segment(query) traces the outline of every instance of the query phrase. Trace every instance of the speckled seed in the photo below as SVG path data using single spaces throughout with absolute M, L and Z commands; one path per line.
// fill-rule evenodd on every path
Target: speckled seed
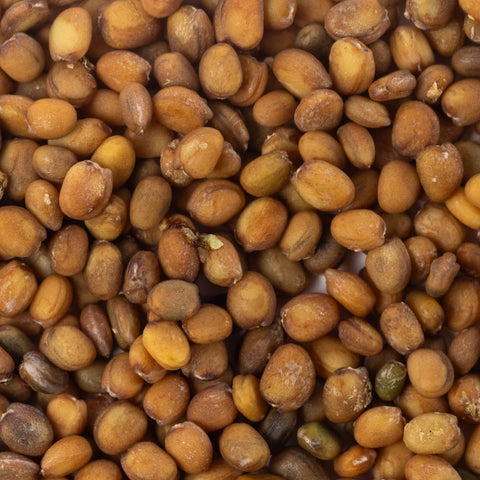
M 43 412 L 38 408 L 27 404 L 16 402 L 12 402 L 2 416 L 0 422 L 0 437 L 10 450 L 23 455 L 32 456 L 38 456 L 43 455 L 53 442 L 53 430 L 50 422 Z

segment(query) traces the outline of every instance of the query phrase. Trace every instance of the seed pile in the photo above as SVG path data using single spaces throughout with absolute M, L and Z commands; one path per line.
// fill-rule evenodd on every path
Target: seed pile
M 0 22 L 0 406 L 0 480 L 176 480 L 346 480 L 474 480 L 480 472 L 480 178 L 480 14 L 479 0 L 183 0 L 3 0 Z

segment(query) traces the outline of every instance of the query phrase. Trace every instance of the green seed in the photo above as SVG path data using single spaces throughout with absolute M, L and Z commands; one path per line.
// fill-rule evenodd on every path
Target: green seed
M 330 429 L 320 422 L 309 422 L 300 426 L 297 432 L 297 439 L 300 446 L 315 457 L 324 460 L 332 460 L 341 452 L 342 446 L 342 441 L 338 433 Z
M 390 360 L 381 367 L 376 376 L 375 381 L 375 390 L 378 397 L 385 401 L 390 401 L 396 398 L 402 390 L 406 380 L 407 372 L 406 366 L 401 362 L 394 360 Z

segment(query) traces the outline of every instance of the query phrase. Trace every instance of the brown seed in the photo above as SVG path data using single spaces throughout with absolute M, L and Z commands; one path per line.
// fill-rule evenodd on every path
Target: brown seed
M 245 204 L 245 195 L 242 189 L 235 183 L 226 179 L 207 179 L 198 182 L 194 182 L 181 193 L 181 197 L 177 196 L 177 200 L 181 201 L 192 218 L 207 227 L 217 227 L 228 221 L 241 211 Z M 222 208 L 218 208 L 221 204 Z
M 33 133 L 39 137 L 45 139 L 53 139 L 63 137 L 72 131 L 77 120 L 77 115 L 75 110 L 71 104 L 63 100 L 57 99 L 41 99 L 34 102 L 27 110 L 27 120 Z
M 263 4 L 258 0 L 248 0 L 244 1 L 234 0 L 221 0 L 216 6 L 213 20 L 216 38 L 218 42 L 228 41 L 237 47 L 241 50 L 250 50 L 255 48 L 260 42 L 263 36 L 264 24 L 264 13 Z M 248 24 L 249 28 L 246 31 L 242 26 Z
M 266 365 L 260 380 L 260 390 L 262 395 L 269 404 L 284 410 L 296 409 L 303 405 L 313 392 L 315 372 L 313 363 L 307 351 L 295 344 L 286 344 L 277 348 Z
M 295 172 L 291 180 L 295 188 L 302 198 L 314 207 L 323 211 L 334 211 L 348 206 L 354 198 L 354 186 L 352 181 L 343 171 L 331 164 L 323 160 L 314 160 L 303 165 Z
M 428 398 L 440 397 L 450 390 L 454 380 L 454 371 L 451 363 L 447 356 L 441 351 L 422 348 L 412 352 L 407 361 L 407 366 L 409 378 L 415 389 L 422 395 Z M 432 372 L 436 372 L 432 377 Z
M 217 382 L 195 394 L 188 405 L 186 414 L 187 420 L 195 423 L 207 433 L 223 429 L 234 422 L 238 412 L 233 400 L 230 386 L 223 382 Z
M 439 297 L 445 294 L 450 287 L 456 275 L 460 269 L 460 265 L 456 263 L 456 256 L 451 252 L 446 252 L 432 261 L 429 274 L 426 280 L 425 287 L 426 292 L 433 297 Z
M 287 49 L 282 51 L 275 56 L 272 68 L 274 75 L 278 80 L 290 93 L 299 98 L 302 98 L 315 90 L 331 88 L 332 82 L 322 63 L 311 54 L 301 49 Z
M 193 5 L 183 5 L 168 17 L 167 22 L 167 33 L 170 47 L 173 52 L 180 52 L 193 64 L 198 63 L 204 51 L 214 43 L 215 39 L 213 26 L 209 17 L 203 9 L 194 7 Z
M 240 64 L 242 68 L 243 80 L 241 85 L 237 92 L 229 98 L 229 102 L 234 105 L 239 107 L 252 105 L 263 95 L 268 81 L 268 68 L 266 63 L 256 60 L 253 56 L 247 55 L 239 55 Z
M 373 54 L 369 48 L 357 38 L 345 37 L 334 42 L 330 50 L 329 57 L 329 73 L 332 79 L 334 89 L 340 94 L 345 95 L 359 94 L 367 90 L 374 78 L 375 74 L 375 66 Z
M 141 439 L 145 435 L 147 428 L 147 417 L 142 409 L 127 401 L 126 400 L 113 402 L 102 410 L 95 421 L 93 433 L 96 444 L 101 451 L 109 455 L 115 455 L 125 451 Z
M 478 293 L 479 285 L 478 280 L 465 276 L 465 277 L 452 280 L 448 278 L 449 287 L 442 300 L 442 304 L 445 311 L 447 324 L 450 329 L 458 332 L 475 324 L 479 312 Z
M 381 102 L 391 100 L 408 97 L 416 87 L 416 80 L 413 74 L 404 69 L 405 70 L 398 70 L 388 74 L 376 80 L 369 85 L 368 90 L 369 96 L 372 100 Z
M 398 110 L 393 123 L 392 140 L 393 147 L 401 154 L 410 157 L 415 157 L 419 154 L 421 150 L 429 145 L 436 144 L 439 138 L 439 121 L 437 115 L 429 106 L 417 101 L 408 101 L 402 104 Z
M 355 251 L 367 251 L 382 246 L 385 240 L 385 232 L 386 228 L 385 223 L 381 217 L 371 210 L 365 209 L 354 209 L 337 214 L 334 218 L 331 224 L 331 232 L 336 241 L 348 249 Z
M 268 326 L 255 328 L 248 331 L 242 341 L 238 357 L 239 371 L 242 374 L 261 374 L 271 355 L 275 349 L 284 343 L 284 332 L 280 322 L 275 322 Z
M 343 452 L 334 459 L 334 470 L 337 475 L 348 476 L 357 475 L 365 473 L 368 471 L 374 466 L 377 455 L 376 450 L 363 447 L 358 445 L 354 445 Z
M 198 68 L 198 72 L 200 83 L 203 89 L 208 97 L 222 99 L 227 98 L 235 94 L 239 89 L 243 80 L 243 73 L 238 55 L 231 45 L 225 43 L 216 43 L 207 49 L 202 56 Z
M 337 302 L 332 298 L 327 295 L 320 293 L 305 293 L 294 297 L 282 306 L 280 313 L 282 324 L 285 331 L 293 340 L 300 342 L 305 342 L 312 341 L 330 332 L 336 326 L 340 319 L 340 311 Z
M 122 474 L 120 469 L 114 461 L 103 459 L 90 461 L 75 474 L 75 480 L 93 480 L 96 478 L 102 478 L 105 480 L 122 480 Z
M 344 107 L 345 115 L 353 122 L 367 128 L 376 128 L 388 126 L 391 124 L 390 115 L 386 107 L 382 104 L 369 98 L 358 95 L 351 95 L 345 100 Z
M 478 403 L 479 381 L 479 376 L 476 374 L 467 374 L 456 379 L 448 393 L 448 404 L 453 413 L 459 418 L 469 423 L 478 423 Z
M 348 367 L 339 369 L 332 373 L 326 380 L 323 390 L 323 401 L 326 419 L 334 423 L 345 423 L 356 419 L 365 409 L 372 400 L 372 386 L 369 378 L 367 369 L 363 367 L 356 369 Z
M 176 370 L 186 365 L 190 359 L 191 355 L 191 348 L 185 335 L 176 322 L 168 320 L 162 320 L 155 322 L 149 322 L 143 330 L 143 342 L 146 349 L 151 356 L 164 368 L 168 370 Z
M 161 27 L 160 20 L 151 16 L 143 10 L 140 0 L 129 1 L 125 0 L 116 0 L 108 4 L 102 4 L 99 9 L 98 14 L 98 23 L 100 32 L 103 39 L 108 45 L 116 49 L 131 49 L 149 44 L 151 42 L 157 38 L 161 31 Z
M 167 127 L 177 132 L 185 134 L 194 129 L 203 126 L 207 121 L 211 119 L 213 114 L 205 100 L 194 91 L 184 87 L 179 86 L 165 87 L 152 97 L 153 107 L 153 111 L 156 119 Z M 172 111 L 176 113 L 173 116 Z
M 103 300 L 107 300 L 114 297 L 119 292 L 122 282 L 123 265 L 120 250 L 116 245 L 107 241 L 101 240 L 93 243 L 91 247 L 85 268 L 83 273 L 85 284 L 90 293 Z
M 343 115 L 343 101 L 340 95 L 335 90 L 324 88 L 311 91 L 303 96 L 294 113 L 294 120 L 295 124 L 300 131 L 305 132 L 316 130 L 323 130 L 328 131 L 338 126 Z
M 462 329 L 452 341 L 448 349 L 448 356 L 453 366 L 456 373 L 463 375 L 467 374 L 479 359 L 477 345 L 480 340 L 480 331 L 474 326 Z
M 405 465 L 405 478 L 408 480 L 412 480 L 420 475 L 423 475 L 423 472 L 428 471 L 430 478 L 447 479 L 458 480 L 462 479 L 452 465 L 442 458 L 434 455 L 414 455 Z
M 356 275 L 351 272 L 347 272 L 331 268 L 327 268 L 324 273 L 326 281 L 327 292 L 333 297 L 342 305 L 354 315 L 362 317 L 371 312 L 375 304 L 375 294 L 371 288 L 360 276 Z
M 387 11 L 378 0 L 349 0 L 345 3 L 336 5 L 330 9 L 325 17 L 325 27 L 327 31 L 332 38 L 337 39 L 344 37 L 355 37 L 360 41 L 368 45 L 381 37 L 390 26 L 390 21 Z
M 266 127 L 277 127 L 289 122 L 293 117 L 297 103 L 294 97 L 290 93 L 283 90 L 274 90 L 260 97 L 255 103 L 253 107 L 253 116 L 257 123 Z
M 143 408 L 149 417 L 154 419 L 160 425 L 169 425 L 178 421 L 185 413 L 190 397 L 190 393 L 187 381 L 184 377 L 174 374 L 168 374 L 154 383 L 147 391 L 143 400 Z
M 210 440 L 207 434 L 198 426 L 192 422 L 188 421 L 176 424 L 170 428 L 165 439 L 165 450 L 172 456 L 179 467 L 188 474 L 197 474 L 206 470 L 211 464 L 213 453 L 213 448 Z
M 59 61 L 54 64 L 47 74 L 46 85 L 48 96 L 67 101 L 76 108 L 84 106 L 92 100 L 96 92 L 97 86 L 97 82 L 95 78 L 89 70 L 83 63 L 79 62 L 72 64 L 67 62 Z
M 49 420 L 41 410 L 33 406 L 24 403 L 12 402 L 2 416 L 0 423 L 0 436 L 2 440 L 8 448 L 17 453 L 29 456 L 38 456 L 43 455 L 53 442 L 53 430 Z
M 0 467 L 5 479 L 9 478 L 14 479 L 18 478 L 19 474 L 24 480 L 34 480 L 38 477 L 40 470 L 40 466 L 35 462 L 26 456 L 10 451 L 5 451 L 0 453 Z
M 203 272 L 208 280 L 214 285 L 225 287 L 233 285 L 241 279 L 243 275 L 243 269 L 242 260 L 237 247 L 230 239 L 222 235 L 207 234 L 200 237 L 200 241 L 198 250 Z
M 430 239 L 440 250 L 447 251 L 453 251 L 461 245 L 465 237 L 465 227 L 444 207 L 439 204 L 427 204 L 424 208 L 420 210 L 414 219 L 414 227 L 417 235 L 422 235 Z
M 51 394 L 59 394 L 65 391 L 68 387 L 69 378 L 67 373 L 54 365 L 40 352 L 33 350 L 28 352 L 23 356 L 23 360 L 19 367 L 19 375 L 34 391 Z
M 209 127 L 200 127 L 193 130 L 183 137 L 175 150 L 174 159 L 174 168 L 184 170 L 186 174 L 192 178 L 198 179 L 207 177 L 212 173 L 222 153 L 224 145 L 224 140 L 222 135 L 219 130 Z
M 102 388 L 110 395 L 115 398 L 124 399 L 134 398 L 144 388 L 144 382 L 142 378 L 135 373 L 130 364 L 128 352 L 121 352 L 111 358 L 106 365 L 102 377 Z
M 99 79 L 109 88 L 119 93 L 125 85 L 132 82 L 136 82 L 145 85 L 147 85 L 152 67 L 149 62 L 140 56 L 133 52 L 128 50 L 113 50 L 107 52 L 100 57 L 96 64 L 96 73 Z
M 368 251 L 365 262 L 367 271 L 372 281 L 379 290 L 386 293 L 396 293 L 402 291 L 407 285 L 410 279 L 411 267 L 411 261 L 404 243 L 398 238 L 393 238 L 381 246 Z
M 53 231 L 57 231 L 62 227 L 63 215 L 59 206 L 59 193 L 56 187 L 48 181 L 40 179 L 32 182 L 27 188 L 25 195 L 25 205 L 28 210 L 33 213 L 43 226 Z
M 260 393 L 259 384 L 259 380 L 253 374 L 249 374 L 245 375 L 236 375 L 232 381 L 232 396 L 236 407 L 242 415 L 243 415 L 249 420 L 255 422 L 261 421 L 265 416 L 268 410 L 268 405 L 262 397 Z
M 24 208 L 12 205 L 0 207 L 0 229 L 3 233 L 0 237 L 0 255 L 5 261 L 15 257 L 27 257 L 34 253 L 40 246 L 41 242 L 46 238 L 46 231 L 30 212 Z
M 41 339 L 39 347 L 41 352 L 55 365 L 64 370 L 71 371 L 75 371 L 83 368 L 91 364 L 94 360 L 96 356 L 96 351 L 93 343 L 81 330 L 74 326 L 66 325 L 60 325 L 45 329 Z
M 480 80 L 475 78 L 467 78 L 456 81 L 449 86 L 442 96 L 441 103 L 443 112 L 449 117 L 455 125 L 464 126 L 472 124 L 479 120 L 479 116 L 477 108 L 477 93 L 480 88 Z
M 307 163 L 313 160 L 324 160 L 340 168 L 344 168 L 346 164 L 346 158 L 343 149 L 338 141 L 331 135 L 322 131 L 310 131 L 303 134 L 298 141 L 298 150 L 304 162 Z
M 235 467 L 247 472 L 251 471 L 255 471 L 261 468 L 267 463 L 270 456 L 270 450 L 267 443 L 257 431 L 253 427 L 246 423 L 235 423 L 228 426 L 223 430 L 219 440 L 219 447 L 222 457 L 229 463 Z
M 18 82 L 27 82 L 33 80 L 42 72 L 45 65 L 45 53 L 40 43 L 28 34 L 21 32 L 13 34 L 11 37 L 3 42 L 0 47 L 0 66 L 5 73 L 12 79 Z
M 40 464 L 42 475 L 53 477 L 60 477 L 72 473 L 87 464 L 92 456 L 93 452 L 91 445 L 87 439 L 78 435 L 71 435 L 56 441 L 45 453 Z
M 417 349 L 424 342 L 424 335 L 420 323 L 411 309 L 403 302 L 393 303 L 385 308 L 380 317 L 380 327 L 383 334 L 390 346 L 400 353 L 405 355 Z
M 440 454 L 444 453 L 455 446 L 458 442 L 461 433 L 456 416 L 452 414 L 437 412 L 423 414 L 416 417 L 405 425 L 404 434 L 403 438 L 406 445 L 412 452 L 425 455 Z
M 128 128 L 137 135 L 142 135 L 150 123 L 153 115 L 152 110 L 153 109 L 150 95 L 145 86 L 137 82 L 132 82 L 124 85 L 119 94 L 119 100 L 122 118 L 127 128 Z
M 77 156 L 83 158 L 91 156 L 102 142 L 111 134 L 111 128 L 101 120 L 96 118 L 83 118 L 78 120 L 73 130 L 65 136 L 57 139 L 49 140 L 48 145 L 67 148 Z
M 51 57 L 55 61 L 67 61 L 73 63 L 81 59 L 87 52 L 90 46 L 92 35 L 92 21 L 89 13 L 86 9 L 79 7 L 72 7 L 64 10 L 55 18 L 51 25 L 49 33 L 49 48 Z
M 68 170 L 61 188 L 59 196 L 60 207 L 65 214 L 72 218 L 84 220 L 98 215 L 103 209 L 109 201 L 113 185 L 112 174 L 110 170 L 102 168 L 97 164 L 91 161 L 83 161 L 75 164 Z
M 320 217 L 313 211 L 307 210 L 298 212 L 291 217 L 288 222 L 285 230 L 279 243 L 279 246 L 284 254 L 291 260 L 303 260 L 311 257 L 314 253 L 322 234 L 322 225 Z
M 338 336 L 344 346 L 355 353 L 366 356 L 373 356 L 379 354 L 383 348 L 383 338 L 378 330 L 366 320 L 356 317 L 351 317 L 338 323 Z
M 272 197 L 261 197 L 252 201 L 243 209 L 238 218 L 235 228 L 235 235 L 237 240 L 247 252 L 262 250 L 272 247 L 279 241 L 286 227 L 288 213 L 284 204 Z
M 358 444 L 367 448 L 377 448 L 391 445 L 402 438 L 405 423 L 406 423 L 400 408 L 391 406 L 378 406 L 366 410 L 357 419 L 354 424 L 353 431 L 354 437 Z
M 15 259 L 4 265 L 0 270 L 0 315 L 8 317 L 13 317 L 19 314 L 27 308 L 34 296 L 37 289 L 37 281 L 34 274 L 27 265 Z
M 130 201 L 129 212 L 130 221 L 134 227 L 144 230 L 147 230 L 158 226 L 168 212 L 172 198 L 172 189 L 166 180 L 160 176 L 148 176 L 140 181 L 135 188 Z
M 420 29 L 412 25 L 400 25 L 394 29 L 389 40 L 392 56 L 395 63 L 400 70 L 407 70 L 414 74 L 419 73 L 427 67 L 433 64 L 435 60 L 433 51 L 426 37 Z
M 150 478 L 153 480 L 174 480 L 177 476 L 177 466 L 173 458 L 159 446 L 155 443 L 150 441 L 138 441 L 125 452 L 121 455 L 121 464 L 124 471 L 129 478 Z
M 23 1 L 12 4 L 5 11 L 0 22 L 0 30 L 5 37 L 9 37 L 16 32 L 27 31 L 36 27 L 39 27 L 47 21 L 49 17 L 49 10 L 46 2 L 38 2 L 32 3 L 27 1 Z

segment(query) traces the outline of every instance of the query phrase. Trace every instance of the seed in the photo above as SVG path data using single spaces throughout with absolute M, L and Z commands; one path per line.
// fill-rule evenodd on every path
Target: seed
M 391 401 L 395 399 L 401 392 L 405 383 L 407 374 L 407 369 L 404 364 L 395 360 L 391 360 L 383 365 L 377 373 L 375 380 L 375 392 L 382 400 Z
M 87 52 L 90 46 L 92 34 L 92 22 L 88 11 L 80 7 L 71 7 L 61 12 L 52 23 L 49 34 L 49 43 L 50 55 L 54 61 L 65 61 L 73 63 L 81 59 Z M 68 30 L 68 36 L 64 34 Z
M 253 427 L 245 423 L 233 423 L 223 430 L 219 440 L 219 447 L 222 457 L 229 463 L 238 468 L 248 472 L 257 470 L 263 467 L 267 462 L 270 456 L 270 450 L 267 443 Z
M 315 457 L 324 460 L 330 460 L 336 457 L 340 453 L 342 445 L 341 439 L 337 433 L 319 422 L 310 422 L 300 426 L 297 432 L 297 438 L 300 446 Z
M 43 455 L 53 442 L 53 430 L 50 422 L 43 412 L 39 409 L 27 404 L 14 402 L 9 405 L 6 411 L 2 416 L 0 423 L 0 437 L 5 444 L 13 451 L 20 454 L 30 456 L 36 456 Z

